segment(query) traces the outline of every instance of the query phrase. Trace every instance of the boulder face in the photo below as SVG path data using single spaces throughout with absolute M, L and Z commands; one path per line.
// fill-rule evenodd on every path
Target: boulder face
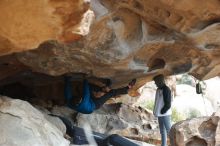
M 89 3 L 85 2 L 82 0 L 63 0 L 65 1 L 57 0 L 41 0 L 37 1 L 25 0 L 20 0 L 16 1 L 10 0 L 4 0 L 0 2 L 1 13 L 0 16 L 1 25 L 0 34 L 0 43 L 1 41 L 0 51 L 1 55 L 36 48 L 40 44 L 45 41 L 50 40 L 57 40 L 66 42 L 66 41 L 79 39 L 83 34 L 79 25 L 83 17 L 84 13 L 86 13 L 89 7 Z
M 92 130 L 98 132 L 108 134 L 117 134 L 133 139 L 152 143 L 156 144 L 160 143 L 160 137 L 158 125 L 157 121 L 151 112 L 148 111 L 140 107 L 123 104 L 117 103 L 119 104 L 107 104 L 105 105 L 100 109 L 91 114 L 87 115 L 79 113 L 75 118 L 75 122 L 76 126 L 83 127 L 84 127 L 85 124 L 89 124 L 91 126 Z
M 198 146 L 216 146 L 220 145 L 219 136 L 219 111 L 218 112 L 214 114 L 210 117 L 206 117 L 196 118 L 184 121 L 179 122 L 172 126 L 170 134 L 171 134 L 171 142 L 172 146 Z
M 0 99 L 0 125 L 1 123 L 0 130 L 1 132 L 0 145 L 9 146 L 31 146 L 29 145 L 37 146 L 41 145 L 42 146 L 69 146 L 70 141 L 65 140 L 64 135 L 66 131 L 65 126 L 58 118 L 56 119 L 52 117 L 51 118 L 47 117 L 46 117 L 39 111 L 32 106 L 27 102 L 19 100 L 11 99 L 7 97 L 1 96 Z M 49 120 L 54 122 L 50 123 L 46 118 L 51 119 Z
M 76 0 L 77 1 L 67 0 L 63 1 L 57 0 L 41 0 L 34 2 L 27 0 L 8 1 L 4 0 L 0 2 L 1 11 L 0 18 L 1 22 L 0 37 L 0 55 L 31 49 L 36 50 L 24 52 L 9 56 L 9 60 L 4 60 L 1 66 L 1 74 L 11 77 L 11 72 L 16 72 L 11 68 L 16 68 L 20 71 L 28 70 L 54 76 L 58 76 L 68 72 L 80 73 L 84 73 L 91 76 L 112 78 L 118 86 L 123 84 L 132 78 L 139 78 L 137 85 L 138 88 L 147 81 L 151 80 L 154 75 L 161 73 L 168 75 L 183 73 L 188 72 L 199 79 L 207 79 L 219 75 L 220 69 L 220 51 L 219 20 L 220 16 L 219 1 L 208 1 L 186 0 L 182 1 L 172 0 L 161 0 L 157 1 L 149 0 L 122 0 L 118 1 L 110 0 L 94 0 L 90 1 Z

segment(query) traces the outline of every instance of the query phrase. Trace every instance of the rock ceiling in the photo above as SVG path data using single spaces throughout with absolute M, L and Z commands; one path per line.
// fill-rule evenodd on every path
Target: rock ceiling
M 27 70 L 53 76 L 59 76 L 67 72 L 78 73 L 85 73 L 91 76 L 111 78 L 118 85 L 124 84 L 129 80 L 133 78 L 138 78 L 138 87 L 146 82 L 151 80 L 154 75 L 161 73 L 168 75 L 183 73 L 187 72 L 199 79 L 206 79 L 220 75 L 220 1 L 216 0 L 145 0 L 36 0 L 1 0 L 0 3 L 0 43 L 1 41 L 0 50 L 0 79 L 9 78 L 19 73 L 27 71 Z

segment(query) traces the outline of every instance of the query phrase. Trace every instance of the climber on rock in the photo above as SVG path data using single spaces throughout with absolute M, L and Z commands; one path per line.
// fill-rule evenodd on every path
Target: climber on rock
M 98 85 L 90 84 L 85 78 L 83 81 L 83 93 L 81 100 L 77 103 L 74 104 L 73 101 L 74 99 L 78 98 L 73 96 L 72 88 L 72 84 L 71 79 L 72 81 L 72 76 L 65 76 L 65 81 L 64 94 L 67 104 L 67 106 L 81 113 L 88 114 L 92 113 L 94 110 L 98 109 L 108 100 L 113 97 L 123 94 L 127 94 L 129 89 L 133 87 L 135 85 L 136 81 L 136 79 L 134 79 L 125 87 L 120 88 L 116 89 L 112 89 L 110 88 L 111 84 L 111 80 L 107 79 L 106 78 L 105 86 L 101 87 L 97 86 Z

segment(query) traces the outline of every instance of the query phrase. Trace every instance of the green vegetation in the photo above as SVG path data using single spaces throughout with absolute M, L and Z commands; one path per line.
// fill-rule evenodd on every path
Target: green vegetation
M 194 81 L 193 82 L 193 78 L 189 75 L 187 74 L 183 74 L 181 78 L 177 80 L 177 84 L 183 84 L 192 85 Z
M 141 103 L 140 106 L 146 109 L 153 111 L 154 105 L 154 100 L 148 100 L 148 101 Z
M 177 122 L 185 119 L 184 115 L 183 115 L 179 112 L 178 112 L 176 108 L 172 108 L 172 116 L 171 117 L 173 122 Z
M 200 111 L 196 110 L 198 109 L 192 108 L 191 108 L 184 112 L 185 114 L 178 112 L 176 108 L 173 108 L 172 111 L 172 121 L 174 122 L 178 122 L 186 119 L 190 119 L 198 117 L 202 116 L 201 115 Z
M 194 108 L 190 108 L 187 115 L 187 118 L 191 119 L 192 118 L 200 117 L 201 115 L 200 111 L 198 111 L 198 110 Z
M 185 116 L 183 115 L 179 112 L 178 112 L 176 108 L 172 108 L 172 117 L 171 117 L 173 122 L 177 122 L 185 119 Z M 153 100 L 149 100 L 149 101 L 144 102 L 140 104 L 140 106 L 146 109 L 153 111 L 154 105 L 154 101 Z M 193 116 L 193 111 L 192 114 Z
M 178 111 L 176 108 L 172 108 L 172 114 L 171 118 L 174 123 L 187 119 L 196 118 L 196 117 L 200 117 L 201 115 L 200 111 L 194 108 L 191 108 L 185 111 L 183 112 L 185 113 L 179 112 Z M 154 100 L 150 100 L 146 101 L 140 104 L 140 106 L 146 109 L 153 111 L 154 105 Z
M 154 105 L 154 101 L 153 100 L 149 100 L 146 105 L 146 108 L 153 111 Z

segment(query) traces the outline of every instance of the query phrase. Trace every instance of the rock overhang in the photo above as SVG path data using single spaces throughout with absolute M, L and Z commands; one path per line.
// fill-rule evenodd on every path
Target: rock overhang
M 124 0 L 120 1 L 106 0 L 91 0 L 89 8 L 89 1 L 78 0 L 74 1 L 69 0 L 61 1 L 49 0 L 44 2 L 43 0 L 34 2 L 25 0 L 20 0 L 15 2 L 4 1 L 0 2 L 3 9 L 0 18 L 4 22 L 1 23 L 0 38 L 1 44 L 0 51 L 1 55 L 9 54 L 6 56 L 2 56 L 1 69 L 2 79 L 13 76 L 16 72 L 14 68 L 19 70 L 18 72 L 29 70 L 53 76 L 59 76 L 69 72 L 86 74 L 90 76 L 103 77 L 112 79 L 116 86 L 120 86 L 127 83 L 131 78 L 138 78 L 138 80 L 136 88 L 151 80 L 153 76 L 161 73 L 167 76 L 186 72 L 201 80 L 207 79 L 219 75 L 220 69 L 220 40 L 220 26 L 219 22 L 220 18 L 219 1 L 198 1 L 194 0 L 180 1 L 159 0 L 161 1 L 143 0 Z M 11 8 L 18 13 L 10 11 Z

